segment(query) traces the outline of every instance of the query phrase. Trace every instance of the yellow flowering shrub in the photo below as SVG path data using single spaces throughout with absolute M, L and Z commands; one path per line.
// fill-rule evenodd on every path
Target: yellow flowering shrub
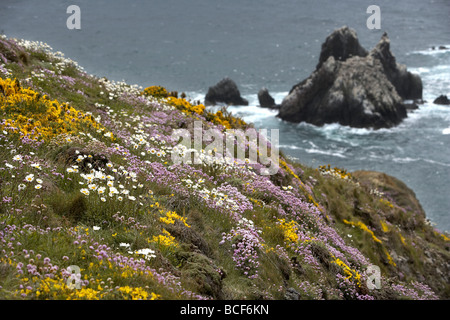
M 362 230 L 370 234 L 375 242 L 382 243 L 382 241 L 376 237 L 372 230 L 369 229 L 365 224 L 360 221 L 354 222 L 348 221 L 344 219 L 343 222 L 346 224 L 359 227 Z
M 73 294 L 71 295 L 69 299 L 74 300 L 79 300 L 83 299 L 90 300 L 99 300 L 101 296 L 100 294 L 99 296 L 100 291 L 95 290 L 91 288 L 83 288 L 81 289 L 73 290 Z
M 38 279 L 37 277 L 33 277 L 32 281 L 33 281 L 38 283 L 35 290 L 36 298 L 43 299 L 59 299 L 63 298 L 70 299 L 74 299 L 76 294 L 80 290 L 73 290 L 68 287 L 63 279 L 59 278 L 54 279 L 50 278 Z
M 407 245 L 406 240 L 400 232 L 399 231 L 399 236 L 401 241 L 403 245 Z
M 298 237 L 297 233 L 298 229 L 297 223 L 293 220 L 289 221 L 291 222 L 286 222 L 285 219 L 279 219 L 278 222 L 279 222 L 279 226 L 283 232 L 286 241 L 292 242 L 296 242 L 298 241 Z
M 382 241 L 378 238 L 375 235 L 365 224 L 359 221 L 357 222 L 351 222 L 344 219 L 343 222 L 350 225 L 359 227 L 362 230 L 370 234 L 373 240 L 378 243 L 382 244 Z M 386 248 L 383 247 L 384 252 L 388 260 L 389 264 L 396 266 L 396 265 Z
M 346 276 L 346 278 L 351 280 L 355 282 L 358 287 L 362 286 L 361 285 L 361 274 L 357 271 L 351 268 L 344 262 L 340 259 L 333 256 L 334 258 L 335 259 L 331 262 L 337 264 L 338 266 L 342 268 L 343 271 Z
M 280 168 L 284 168 L 287 172 L 295 178 L 296 178 L 299 183 L 300 183 L 299 187 L 307 196 L 308 201 L 313 204 L 317 209 L 323 213 L 323 209 L 317 202 L 313 197 L 307 190 L 304 184 L 301 180 L 299 176 L 294 173 L 294 172 L 283 159 L 279 159 Z
M 239 128 L 243 127 L 247 125 L 242 119 L 234 117 L 224 109 L 222 109 L 214 113 L 212 112 L 207 112 L 206 117 L 207 120 L 217 125 L 221 125 L 226 129 Z
M 31 140 L 40 141 L 42 140 L 47 141 L 58 135 L 68 133 L 75 134 L 84 128 L 103 129 L 95 120 L 92 115 L 78 111 L 66 103 L 60 103 L 56 100 L 50 100 L 45 94 L 44 96 L 30 89 L 22 88 L 17 80 L 5 79 L 0 79 L 0 116 L 3 120 L 0 124 L 0 129 L 5 130 L 9 130 L 20 133 L 21 139 L 26 137 Z
M 156 98 L 164 98 L 168 97 L 168 93 L 166 89 L 164 87 L 160 86 L 151 86 L 146 88 L 145 87 L 143 94 L 147 95 L 148 96 L 152 96 Z
M 133 300 L 155 300 L 160 298 L 160 296 L 152 292 L 149 294 L 147 291 L 140 287 L 135 287 L 126 286 L 122 287 L 119 287 L 118 290 L 122 295 L 122 298 L 126 300 L 130 299 Z
M 162 216 L 158 219 L 162 222 L 166 224 L 174 224 L 176 220 L 177 220 L 183 223 L 186 227 L 190 228 L 190 225 L 186 223 L 186 218 L 184 217 L 179 216 L 176 212 L 172 211 L 167 211 L 161 210 L 159 211 Z
M 385 221 L 381 220 L 380 221 L 380 222 L 382 229 L 383 232 L 386 233 L 389 231 L 389 227 Z
M 435 232 L 435 235 L 439 237 L 440 236 L 443 240 L 447 242 L 450 241 L 450 238 L 448 237 L 443 233 L 437 232 L 435 230 L 434 234 Z
M 203 104 L 194 105 L 185 99 L 181 98 L 177 98 L 172 96 L 168 96 L 165 100 L 168 104 L 173 106 L 185 113 L 190 114 L 195 113 L 199 115 L 201 115 L 204 113 L 205 107 Z
M 178 247 L 178 243 L 175 239 L 167 230 L 163 229 L 163 233 L 162 235 L 154 236 L 153 237 L 150 242 L 166 248 Z
M 388 260 L 389 264 L 393 265 L 395 268 L 396 264 L 393 260 L 393 259 L 389 253 L 386 248 L 384 248 L 384 252 Z
M 379 200 L 379 201 L 384 204 L 391 208 L 394 208 L 394 205 L 389 201 L 382 198 Z

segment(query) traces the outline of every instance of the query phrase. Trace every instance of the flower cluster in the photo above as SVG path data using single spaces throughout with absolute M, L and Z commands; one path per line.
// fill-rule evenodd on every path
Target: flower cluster
M 223 237 L 220 245 L 230 241 L 233 254 L 233 260 L 237 268 L 242 271 L 244 275 L 251 279 L 257 278 L 259 275 L 258 271 L 259 265 L 259 253 L 263 248 L 264 241 L 260 235 L 260 231 L 256 228 L 251 220 L 241 219 L 237 227 L 232 229 L 229 233 L 223 233 Z
M 20 61 L 18 54 L 0 56 L 0 267 L 10 280 L 0 285 L 0 297 L 31 299 L 200 299 L 223 296 L 222 288 L 240 297 L 282 298 L 284 294 L 299 294 L 301 298 L 372 299 L 364 294 L 362 269 L 371 263 L 367 257 L 348 234 L 359 232 L 372 240 L 370 247 L 381 253 L 376 259 L 396 265 L 389 253 L 390 244 L 377 235 L 391 237 L 399 227 L 380 218 L 381 230 L 370 229 L 365 223 L 351 219 L 349 212 L 336 212 L 333 201 L 328 201 L 320 174 L 352 182 L 351 175 L 342 169 L 322 166 L 318 171 L 304 169 L 281 156 L 277 175 L 265 176 L 259 173 L 264 165 L 251 163 L 249 159 L 232 159 L 229 150 L 210 149 L 202 145 L 197 149 L 175 144 L 172 137 L 174 130 L 185 127 L 191 133 L 197 120 L 202 123 L 202 137 L 208 129 L 215 129 L 223 139 L 227 137 L 224 129 L 240 129 L 248 125 L 224 109 L 212 113 L 201 104 L 192 102 L 159 86 L 141 87 L 94 77 L 87 74 L 74 62 L 42 43 L 22 41 L 12 42 L 0 37 L 0 50 L 21 50 L 28 55 L 29 64 L 11 65 L 10 60 Z M 401 296 L 412 298 L 435 298 L 433 292 L 423 284 L 404 285 L 396 280 L 394 290 Z M 391 210 L 392 206 L 366 193 L 375 211 Z M 82 288 L 73 290 L 68 283 L 74 275 L 68 266 L 79 265 L 81 272 L 76 279 Z M 410 232 L 407 240 L 397 231 L 404 248 L 416 253 Z M 237 139 L 232 148 L 250 154 L 250 146 Z M 174 156 L 200 160 L 174 164 Z M 434 230 L 435 243 L 449 238 Z M 97 155 L 103 155 L 103 161 L 96 162 Z M 222 281 L 231 274 L 232 281 Z M 210 255 L 212 247 L 219 252 Z M 354 193 L 366 191 L 359 187 Z
M 22 88 L 18 80 L 9 79 L 0 79 L 0 87 L 3 93 L 0 96 L 0 111 L 4 115 L 8 115 L 8 118 L 4 119 L 0 122 L 0 129 L 19 133 L 21 139 L 42 140 L 48 140 L 60 134 L 69 133 L 76 133 L 89 127 L 100 131 L 102 128 L 94 119 L 91 114 L 85 113 L 75 109 L 66 103 L 61 104 L 55 100 L 50 100 L 45 94 L 44 96 L 30 89 Z
M 351 180 L 352 178 L 351 174 L 347 172 L 347 170 L 335 167 L 336 168 L 331 168 L 330 164 L 326 166 L 319 166 L 319 171 L 324 175 L 333 176 L 331 177 L 339 178 L 345 180 Z
M 158 86 L 151 86 L 146 88 L 145 88 L 143 93 L 146 95 L 148 95 L 152 96 L 156 98 L 166 98 L 168 97 L 168 93 L 166 89 L 164 87 Z
M 160 215 L 161 213 L 160 221 L 166 224 L 173 224 L 176 222 L 174 221 L 179 221 L 185 226 L 189 228 L 190 228 L 190 225 L 186 223 L 186 218 L 184 217 L 179 216 L 176 212 L 172 211 L 165 211 L 161 209 L 159 211 Z

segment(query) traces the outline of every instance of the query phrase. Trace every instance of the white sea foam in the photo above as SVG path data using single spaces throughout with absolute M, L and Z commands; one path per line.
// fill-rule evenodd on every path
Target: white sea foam
M 324 150 L 313 148 L 305 149 L 305 151 L 308 153 L 327 155 L 342 158 L 347 158 L 347 156 L 346 156 L 340 152 L 333 151 L 329 150 Z
M 447 49 L 441 49 L 437 48 L 440 46 L 435 46 L 435 49 L 430 48 L 423 50 L 416 50 L 406 54 L 408 55 L 412 55 L 417 54 L 421 55 L 436 56 L 442 55 L 450 52 L 450 45 L 449 46 L 448 44 L 443 46 Z

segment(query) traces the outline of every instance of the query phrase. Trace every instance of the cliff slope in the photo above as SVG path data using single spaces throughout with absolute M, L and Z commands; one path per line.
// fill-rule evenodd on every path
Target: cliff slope
M 195 152 L 200 160 L 196 163 L 174 163 L 172 155 L 183 156 L 193 151 L 180 146 L 173 133 L 177 129 L 184 129 L 193 136 L 195 124 L 200 122 L 203 137 L 211 127 L 223 137 L 227 129 L 252 129 L 251 125 L 231 115 L 224 109 L 214 113 L 176 93 L 157 86 L 142 88 L 89 75 L 74 62 L 44 44 L 0 37 L 0 298 L 5 299 L 433 299 L 449 297 L 449 237 L 430 226 L 413 192 L 396 179 L 380 173 L 366 172 L 349 173 L 342 169 L 328 167 L 310 168 L 280 155 L 278 172 L 273 175 L 260 175 L 263 165 L 246 161 L 228 161 L 223 157 L 215 157 L 221 150 L 210 150 L 207 138 Z M 368 269 L 370 265 L 379 267 L 381 274 L 379 289 L 373 287 Z M 237 142 L 236 149 L 249 149 Z

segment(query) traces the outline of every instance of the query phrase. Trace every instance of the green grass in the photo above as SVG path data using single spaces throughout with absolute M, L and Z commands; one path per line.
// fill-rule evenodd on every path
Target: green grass
M 78 298 L 63 288 L 61 273 L 54 277 L 57 285 L 17 273 L 17 262 L 28 263 L 30 259 L 44 271 L 44 257 L 51 257 L 51 263 L 58 266 L 77 265 L 90 282 L 89 288 L 96 291 L 93 296 L 114 299 L 124 299 L 122 292 L 114 288 L 128 286 L 156 294 L 162 299 L 186 299 L 192 297 L 185 291 L 215 299 L 284 299 L 289 292 L 303 299 L 352 297 L 338 284 L 337 274 L 346 274 L 335 262 L 329 249 L 338 247 L 329 240 L 318 239 L 305 243 L 289 244 L 277 220 L 286 218 L 286 223 L 295 218 L 280 213 L 279 206 L 287 210 L 288 204 L 280 204 L 276 195 L 265 191 L 246 192 L 246 180 L 236 168 L 231 177 L 224 178 L 226 170 L 220 167 L 197 165 L 192 167 L 211 177 L 204 185 L 209 191 L 226 181 L 244 195 L 253 204 L 253 210 L 244 211 L 242 218 L 252 220 L 265 243 L 258 251 L 259 277 L 252 279 L 247 278 L 233 260 L 233 248 L 242 238 L 221 244 L 222 236 L 238 226 L 228 213 L 210 208 L 192 192 L 176 192 L 177 186 L 149 181 L 144 171 L 133 178 L 106 167 L 104 173 L 114 176 L 114 186 L 123 185 L 136 199 L 128 200 L 124 194 L 122 201 L 104 194 L 105 202 L 93 191 L 87 196 L 79 191 L 89 185 L 80 173 L 90 170 L 80 162 L 68 161 L 71 150 L 83 150 L 94 157 L 116 144 L 129 147 L 130 154 L 125 155 L 112 152 L 106 155 L 107 161 L 117 168 L 130 165 L 131 159 L 139 158 L 141 149 L 134 149 L 118 136 L 113 141 L 88 126 L 81 130 L 85 135 L 73 134 L 69 143 L 66 136 L 59 136 L 38 146 L 22 143 L 17 135 L 9 134 L 0 149 L 0 163 L 3 168 L 6 162 L 18 166 L 13 170 L 0 170 L 0 199 L 9 199 L 0 205 L 0 232 L 13 225 L 18 227 L 8 238 L 16 260 L 0 255 L 0 299 Z M 357 179 L 347 180 L 322 174 L 319 170 L 291 161 L 281 152 L 280 157 L 293 167 L 305 188 L 296 190 L 301 198 L 321 207 L 324 223 L 337 232 L 346 245 L 359 250 L 370 262 L 380 267 L 385 278 L 396 282 L 400 274 L 409 282 L 423 276 L 426 282 L 446 298 L 450 290 L 425 262 L 427 250 L 432 252 L 436 265 L 444 263 L 448 257 L 448 242 L 417 214 L 407 207 L 414 204 L 408 193 L 397 192 L 397 197 L 381 198 L 370 193 L 373 185 L 360 184 Z M 44 80 L 32 79 L 34 88 L 61 102 L 68 101 L 74 108 L 97 115 L 107 107 L 96 107 L 95 103 L 107 105 L 115 116 L 117 128 L 132 132 L 139 123 L 130 120 L 130 114 L 149 114 L 155 107 L 125 99 L 109 99 L 107 87 L 98 78 L 81 73 L 73 65 L 59 70 L 50 54 L 31 51 L 26 57 L 27 64 L 8 63 L 8 67 L 17 79 L 31 78 L 31 71 L 39 72 L 44 68 L 74 78 L 74 85 L 63 85 L 57 76 L 48 76 Z M 144 261 L 144 266 L 153 270 L 154 276 L 130 269 L 124 262 L 115 264 L 112 258 L 118 255 L 125 260 L 143 258 L 133 251 L 151 248 L 156 256 Z M 296 219 L 301 232 L 321 238 L 317 221 L 306 213 Z M 296 185 L 298 181 L 286 169 L 269 178 L 275 187 Z M 16 154 L 27 155 L 41 164 L 41 170 L 13 163 L 13 149 Z M 167 224 L 160 220 L 161 213 L 172 211 L 185 218 L 189 228 L 180 223 Z M 165 232 L 173 236 L 175 245 L 166 246 L 153 240 Z M 405 258 L 408 265 L 393 266 L 385 252 Z M 295 250 L 296 246 L 310 249 L 317 266 Z M 35 189 L 36 180 L 27 184 L 23 180 L 30 173 L 43 180 L 42 189 Z M 347 224 L 343 220 L 364 223 L 382 243 L 375 241 L 372 234 L 361 228 Z M 361 268 L 352 255 L 345 255 L 354 268 Z M 74 164 L 80 165 L 78 174 L 66 171 Z M 164 162 L 156 156 L 145 155 L 149 162 Z M 33 287 L 30 293 L 22 292 L 21 283 Z M 163 124 L 169 128 L 178 128 L 175 120 Z M 163 285 L 157 281 L 159 276 L 166 277 L 169 284 Z M 98 258 L 102 249 L 111 260 Z M 402 190 L 402 185 L 391 181 L 394 189 Z M 29 258 L 21 248 L 34 251 Z M 26 184 L 26 189 L 18 192 L 19 184 Z M 39 112 L 39 104 L 34 109 L 21 111 Z M 382 226 L 389 223 L 390 228 L 386 233 Z M 366 294 L 364 286 L 354 289 Z M 37 229 L 22 229 L 29 224 Z M 194 118 L 187 116 L 186 123 L 192 122 Z M 0 115 L 7 118 L 9 110 Z M 379 296 L 389 296 L 384 290 Z M 133 123 L 127 127 L 124 122 Z M 98 185 L 106 185 L 105 180 Z

